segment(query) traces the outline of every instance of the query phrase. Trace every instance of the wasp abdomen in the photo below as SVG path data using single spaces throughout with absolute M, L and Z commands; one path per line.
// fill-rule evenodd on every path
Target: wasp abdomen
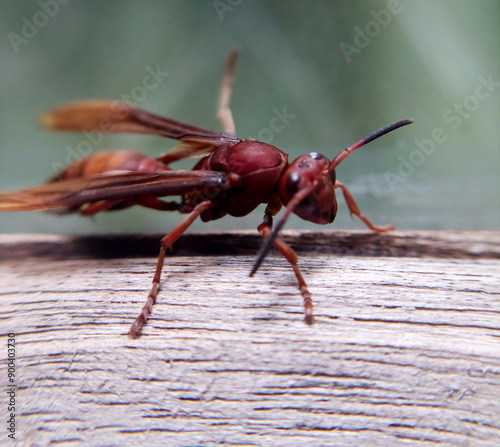
M 68 179 L 86 177 L 98 174 L 106 173 L 112 171 L 132 171 L 155 172 L 169 170 L 168 166 L 160 161 L 140 153 L 127 150 L 120 150 L 118 151 L 106 151 L 98 153 L 89 157 L 83 158 L 72 163 L 50 180 L 50 182 L 55 182 Z

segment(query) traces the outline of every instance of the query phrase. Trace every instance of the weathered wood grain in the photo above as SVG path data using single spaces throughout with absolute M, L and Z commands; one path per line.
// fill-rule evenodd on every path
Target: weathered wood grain
M 17 341 L 18 407 L 17 445 L 44 445 L 293 446 L 500 446 L 500 233 L 398 233 L 388 236 L 341 232 L 288 232 L 287 239 L 302 253 L 300 264 L 314 297 L 316 322 L 308 327 L 302 320 L 302 302 L 291 271 L 285 261 L 273 255 L 253 278 L 248 277 L 259 240 L 247 234 L 195 235 L 180 241 L 166 262 L 159 301 L 141 339 L 133 340 L 125 335 L 145 300 L 156 262 L 157 238 L 141 237 L 88 237 L 5 235 L 0 237 L 0 314 L 3 351 L 6 347 L 6 333 L 15 332 Z M 4 392 L 0 400 L 2 421 L 7 412 Z M 6 362 L 0 366 L 1 383 L 6 383 Z

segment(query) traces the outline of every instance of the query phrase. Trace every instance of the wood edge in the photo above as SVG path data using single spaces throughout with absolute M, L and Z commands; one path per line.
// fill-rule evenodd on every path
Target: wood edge
M 381 235 L 366 231 L 326 230 L 321 231 L 309 230 L 284 230 L 281 235 L 298 253 L 309 255 L 342 255 L 365 256 L 453 258 L 462 259 L 500 259 L 500 231 L 397 231 Z M 31 257 L 61 259 L 76 259 L 142 257 L 156 257 L 159 250 L 159 242 L 164 234 L 74 235 L 30 234 L 0 234 L 0 260 L 20 260 Z M 184 234 L 175 244 L 169 255 L 190 256 L 243 255 L 256 255 L 262 243 L 262 238 L 253 230 L 243 231 L 205 232 Z

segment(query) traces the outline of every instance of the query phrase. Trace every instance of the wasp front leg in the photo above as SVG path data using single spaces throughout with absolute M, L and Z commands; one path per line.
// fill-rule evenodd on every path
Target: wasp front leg
M 345 185 L 336 180 L 335 182 L 334 188 L 340 188 L 342 191 L 345 200 L 349 209 L 351 216 L 355 215 L 359 217 L 367 227 L 368 227 L 373 231 L 380 234 L 386 232 L 394 230 L 395 226 L 391 225 L 381 226 L 377 226 L 371 223 L 360 211 L 353 197 Z
M 298 258 L 294 250 L 278 236 L 273 243 L 274 247 L 279 251 L 290 264 L 292 267 L 299 285 L 299 289 L 303 298 L 304 310 L 304 319 L 307 324 L 312 324 L 314 319 L 312 298 L 307 285 L 298 266 Z M 263 221 L 258 227 L 259 233 L 265 238 L 269 237 L 272 231 L 273 221 L 272 215 L 266 208 L 266 213 Z

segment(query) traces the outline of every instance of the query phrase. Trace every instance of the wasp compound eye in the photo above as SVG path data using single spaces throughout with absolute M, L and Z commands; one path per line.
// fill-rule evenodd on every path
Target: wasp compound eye
M 322 154 L 315 152 L 311 152 L 309 155 L 309 157 L 315 160 L 320 160 L 324 158 L 325 158 Z
M 289 196 L 292 196 L 298 189 L 299 184 L 301 179 L 301 176 L 296 172 L 292 172 L 288 177 L 286 181 L 286 191 Z

